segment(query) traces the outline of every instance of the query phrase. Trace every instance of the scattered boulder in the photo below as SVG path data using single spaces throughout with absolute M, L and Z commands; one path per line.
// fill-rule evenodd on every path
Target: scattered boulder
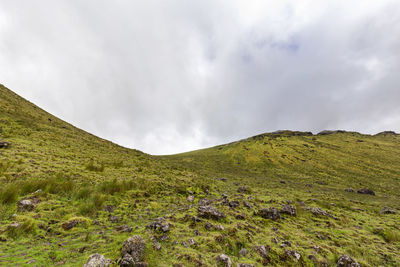
M 9 224 L 7 228 L 9 230 L 13 230 L 21 227 L 22 225 L 20 223 L 16 222 Z
M 69 221 L 62 224 L 62 228 L 65 230 L 69 230 L 73 228 L 79 224 L 79 221 L 75 219 L 70 221 Z
M 256 267 L 254 265 L 245 263 L 239 263 L 238 262 L 237 267 Z
M 288 214 L 292 216 L 296 216 L 296 207 L 293 205 L 285 205 L 287 204 L 283 205 L 280 211 L 280 213 L 283 213 Z
M 124 242 L 121 250 L 121 254 L 122 258 L 120 264 L 120 266 L 139 266 L 136 264 L 140 263 L 141 260 L 145 251 L 146 244 L 142 237 L 137 235 L 136 235 L 129 238 Z
M 381 214 L 396 214 L 397 212 L 397 210 L 386 206 L 384 207 L 383 207 L 380 213 Z
M 364 189 L 359 189 L 357 192 L 357 193 L 362 194 L 366 194 L 375 196 L 375 195 L 374 191 L 371 190 L 367 188 L 362 188 Z
M 10 146 L 10 143 L 3 141 L 1 142 L 0 143 L 0 148 L 6 148 Z
M 327 185 L 327 183 L 323 181 L 317 181 L 317 184 L 322 185 Z
M 132 232 L 133 229 L 134 228 L 128 225 L 122 225 L 115 228 L 115 230 L 119 232 Z
M 35 207 L 34 203 L 31 200 L 27 199 L 22 199 L 24 200 L 20 200 L 17 204 L 18 211 L 32 211 Z
M 147 229 L 151 229 L 151 230 L 160 232 L 165 233 L 169 232 L 172 225 L 169 223 L 167 221 L 166 223 L 164 218 L 159 218 L 154 222 L 153 222 L 146 226 Z
M 215 208 L 216 207 L 210 206 L 199 206 L 197 210 L 198 212 L 198 216 L 203 218 L 220 220 L 221 219 L 226 217 L 226 215 Z
M 258 212 L 258 215 L 262 217 L 267 219 L 276 220 L 280 219 L 280 214 L 278 209 L 273 207 L 271 207 L 269 208 L 260 209 Z
M 346 187 L 345 192 L 348 192 L 353 193 L 354 191 L 355 190 L 351 188 L 347 188 Z
M 306 184 L 306 186 L 311 188 L 312 186 L 312 184 Z
M 97 253 L 92 255 L 91 255 L 83 266 L 84 267 L 106 267 L 111 265 L 111 260 L 108 259 L 103 256 L 103 255 Z
M 338 261 L 337 264 L 338 267 L 360 267 L 360 264 L 359 264 L 349 256 L 347 255 L 344 255 L 340 256 Z
M 318 207 L 310 208 L 311 207 L 306 207 L 305 210 L 310 210 L 313 215 L 318 216 L 325 216 L 330 217 L 336 220 L 339 219 L 328 212 Z
M 230 257 L 225 254 L 222 254 L 218 256 L 216 260 L 217 262 L 217 264 L 221 264 L 225 267 L 232 267 L 232 263 Z

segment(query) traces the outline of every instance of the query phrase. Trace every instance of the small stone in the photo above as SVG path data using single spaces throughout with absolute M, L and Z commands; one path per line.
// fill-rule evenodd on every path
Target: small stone
M 70 221 L 69 221 L 62 224 L 62 228 L 65 230 L 69 230 L 78 225 L 79 223 L 79 221 L 75 219 Z
M 115 206 L 111 205 L 105 205 L 104 208 L 104 210 L 110 213 L 114 212 L 115 208 Z
M 134 228 L 128 225 L 122 225 L 117 227 L 116 226 L 116 231 L 121 232 L 132 232 L 133 229 Z
M 355 190 L 351 188 L 347 188 L 346 187 L 345 192 L 348 192 L 353 193 L 354 191 Z
M 256 267 L 254 265 L 245 263 L 239 263 L 235 266 L 240 267 Z
M 189 202 L 193 202 L 194 200 L 194 196 L 193 195 L 189 195 L 187 198 L 187 199 Z
M 153 243 L 153 248 L 156 250 L 161 250 L 161 244 L 159 242 L 155 241 Z
M 6 148 L 10 146 L 10 143 L 3 141 L 1 142 L 0 143 L 0 148 Z
M 35 207 L 35 206 L 32 202 L 31 200 L 27 199 L 22 199 L 24 200 L 20 200 L 17 204 L 18 210 L 21 211 L 32 211 Z
M 238 192 L 241 193 L 247 193 L 249 190 L 245 187 L 238 187 Z
M 103 255 L 97 253 L 92 255 L 91 255 L 83 266 L 84 267 L 103 267 L 110 266 L 111 264 L 111 260 L 108 259 L 103 256 Z
M 297 251 L 291 250 L 287 250 L 285 251 L 286 255 L 290 256 L 297 260 L 300 260 L 301 256 Z
M 215 230 L 217 230 L 221 231 L 225 230 L 224 226 L 220 225 L 215 225 L 213 226 Z
M 239 252 L 239 257 L 243 257 L 247 255 L 248 254 L 248 250 L 244 248 L 242 248 Z
M 230 202 L 229 203 L 229 207 L 231 208 L 235 208 L 239 206 L 239 201 L 232 201 Z
M 269 254 L 268 252 L 269 250 L 270 249 L 264 246 L 255 246 L 254 249 L 259 255 L 265 259 L 268 258 Z
M 217 262 L 217 264 L 222 264 L 223 266 L 224 267 L 232 267 L 232 263 L 230 257 L 224 254 L 222 254 L 218 256 L 216 260 Z
M 117 223 L 119 221 L 119 217 L 117 216 L 110 216 L 109 219 L 112 223 Z
M 251 205 L 248 201 L 243 201 L 243 204 L 246 208 L 251 209 L 252 206 Z

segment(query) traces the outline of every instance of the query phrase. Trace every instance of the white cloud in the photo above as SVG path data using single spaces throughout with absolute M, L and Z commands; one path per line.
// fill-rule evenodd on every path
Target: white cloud
M 283 128 L 318 131 L 327 128 L 344 128 L 366 132 L 372 132 L 389 129 L 400 131 L 398 120 L 400 112 L 398 105 L 400 99 L 398 71 L 400 62 L 400 4 L 396 1 L 222 1 L 112 1 L 56 1 L 2 0 L 0 6 L 0 82 L 54 114 L 88 131 L 121 144 L 151 153 L 174 153 L 227 142 L 259 133 Z

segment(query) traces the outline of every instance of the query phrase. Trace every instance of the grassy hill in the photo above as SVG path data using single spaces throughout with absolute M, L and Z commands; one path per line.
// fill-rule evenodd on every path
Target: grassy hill
M 256 266 L 336 266 L 339 256 L 347 254 L 364 266 L 400 266 L 400 214 L 381 213 L 383 207 L 400 210 L 400 136 L 389 132 L 373 136 L 341 131 L 313 135 L 309 133 L 286 131 L 264 134 L 221 146 L 171 156 L 153 156 L 134 150 L 124 148 L 80 130 L 42 110 L 0 85 L 0 141 L 8 142 L 9 146 L 0 149 L 0 265 L 9 266 L 82 266 L 91 254 L 100 253 L 116 263 L 121 257 L 121 246 L 129 236 L 140 235 L 147 244 L 142 261 L 152 266 L 217 266 L 216 258 L 223 253 L 229 256 L 233 263 L 247 263 Z M 206 204 L 214 207 L 226 216 L 219 218 L 204 218 L 197 208 Z M 278 208 L 280 219 L 271 217 L 265 208 Z M 356 193 L 361 189 L 371 189 L 376 195 Z M 24 207 L 22 200 L 30 200 L 31 206 Z M 296 216 L 288 214 L 295 209 Z

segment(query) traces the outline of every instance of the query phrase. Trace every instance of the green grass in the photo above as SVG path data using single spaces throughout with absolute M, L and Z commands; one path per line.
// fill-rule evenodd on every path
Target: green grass
M 207 149 L 169 156 L 152 156 L 136 150 L 127 149 L 83 131 L 49 114 L 0 85 L 0 140 L 7 140 L 11 145 L 8 149 L 0 149 L 0 241 L 0 261 L 0 265 L 8 266 L 23 265 L 32 260 L 39 266 L 51 266 L 62 263 L 66 266 L 81 266 L 92 253 L 100 253 L 113 260 L 118 258 L 123 241 L 135 233 L 140 235 L 148 242 L 144 260 L 152 266 L 172 266 L 177 263 L 186 266 L 216 266 L 215 257 L 222 253 L 229 255 L 234 263 L 242 262 L 261 266 L 266 261 L 253 250 L 256 245 L 270 246 L 269 263 L 273 266 L 314 266 L 308 255 L 314 254 L 319 264 L 335 265 L 341 254 L 348 254 L 364 266 L 400 266 L 399 214 L 380 214 L 381 207 L 388 206 L 400 210 L 400 136 L 391 134 L 372 136 L 349 132 L 318 136 L 287 131 L 279 134 L 264 134 L 236 142 Z M 196 222 L 191 218 L 197 215 L 197 204 L 200 198 L 209 198 L 217 208 L 227 215 L 222 221 L 207 220 L 214 225 L 222 225 L 224 229 L 205 230 L 205 222 Z M 254 215 L 259 208 L 280 207 L 290 200 L 297 209 L 297 216 L 282 215 L 282 220 L 273 221 Z M 152 247 L 152 237 L 159 238 L 164 234 L 148 230 L 145 226 L 162 216 L 173 225 L 166 241 L 159 241 L 163 247 L 159 252 Z M 17 201 L 26 198 L 39 200 L 34 211 L 17 211 Z M 302 256 L 299 262 L 285 256 L 285 248 L 280 246 L 284 240 L 292 244 L 287 249 L 298 251 Z M 312 215 L 300 202 L 309 207 L 320 207 L 339 219 Z M 222 194 L 227 194 L 229 201 L 239 200 L 240 206 L 234 209 L 221 204 Z M 345 192 L 350 187 L 354 189 L 369 188 L 375 191 L 376 196 Z M 69 230 L 63 230 L 62 224 L 76 218 L 81 223 Z M 115 228 L 126 223 L 134 228 L 132 233 L 118 232 Z M 244 247 L 250 252 L 239 260 L 239 250 Z M 115 206 L 114 212 L 110 213 L 104 209 L 105 205 Z M 22 226 L 14 229 L 8 226 L 16 221 Z M 194 239 L 195 245 L 183 246 L 190 238 Z M 196 197 L 193 203 L 185 199 L 192 194 Z M 244 187 L 250 190 L 239 194 L 238 187 Z M 242 204 L 245 199 L 252 205 L 248 209 Z M 118 217 L 118 222 L 112 223 L 110 215 Z M 326 185 L 316 183 L 322 180 Z

